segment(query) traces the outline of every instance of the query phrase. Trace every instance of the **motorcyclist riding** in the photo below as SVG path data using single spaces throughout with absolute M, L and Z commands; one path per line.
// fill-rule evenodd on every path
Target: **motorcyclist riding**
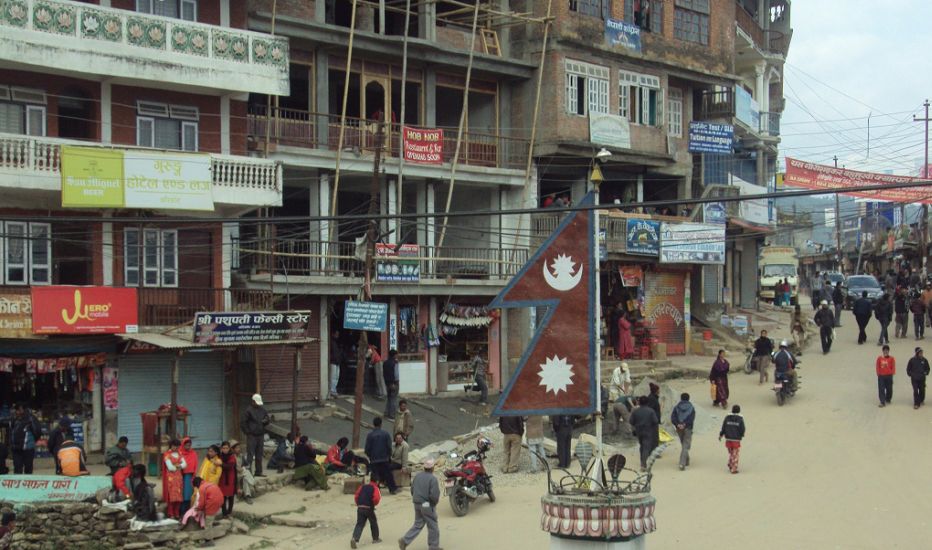
M 780 341 L 780 349 L 775 355 L 773 360 L 775 367 L 775 381 L 784 378 L 790 382 L 793 393 L 798 389 L 796 368 L 797 360 L 788 349 L 789 343 L 785 340 Z

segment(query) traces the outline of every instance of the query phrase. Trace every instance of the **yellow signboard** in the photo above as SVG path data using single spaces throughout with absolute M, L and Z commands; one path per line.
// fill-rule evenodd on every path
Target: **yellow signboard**
M 71 146 L 62 146 L 61 153 L 62 191 L 62 206 L 70 207 L 122 208 L 124 204 L 123 175 L 123 151 L 109 149 Z

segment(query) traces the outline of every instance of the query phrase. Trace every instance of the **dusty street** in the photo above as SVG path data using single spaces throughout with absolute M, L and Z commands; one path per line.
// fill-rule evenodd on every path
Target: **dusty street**
M 742 405 L 748 431 L 741 454 L 741 474 L 731 476 L 726 469 L 726 450 L 716 437 L 723 413 L 709 403 L 707 382 L 700 380 L 674 381 L 673 387 L 690 392 L 704 422 L 697 422 L 690 469 L 680 473 L 675 464 L 680 445 L 674 443 L 654 468 L 654 494 L 657 499 L 658 530 L 647 538 L 652 548 L 721 548 L 723 543 L 729 547 L 780 548 L 901 548 L 922 546 L 921 537 L 927 532 L 932 505 L 927 497 L 932 471 L 924 465 L 932 450 L 932 441 L 923 433 L 932 423 L 932 409 L 913 410 L 910 384 L 904 369 L 917 343 L 912 337 L 893 341 L 892 349 L 897 361 L 893 406 L 879 409 L 873 363 L 878 353 L 876 320 L 868 328 L 869 344 L 856 345 L 856 327 L 850 312 L 845 312 L 832 353 L 822 356 L 817 337 L 804 355 L 801 392 L 784 407 L 778 407 L 769 385 L 759 386 L 756 375 L 731 374 L 731 402 Z M 440 501 L 441 544 L 449 550 L 478 546 L 514 550 L 546 548 L 548 537 L 539 528 L 539 497 L 545 489 L 543 477 L 497 475 L 497 503 L 478 502 L 465 518 L 454 518 L 447 500 Z M 350 496 L 319 496 L 290 489 L 272 498 L 281 511 L 305 507 L 294 515 L 321 520 L 326 524 L 311 530 L 268 527 L 217 542 L 220 548 L 242 548 L 270 544 L 261 538 L 273 539 L 277 548 L 348 548 L 354 516 Z M 385 548 L 393 548 L 413 518 L 409 496 L 385 496 L 378 512 Z M 410 548 L 427 549 L 426 532 Z M 361 548 L 371 547 L 368 529 L 361 542 Z M 732 356 L 732 370 L 744 359 Z M 786 334 L 785 330 L 771 334 L 778 339 Z

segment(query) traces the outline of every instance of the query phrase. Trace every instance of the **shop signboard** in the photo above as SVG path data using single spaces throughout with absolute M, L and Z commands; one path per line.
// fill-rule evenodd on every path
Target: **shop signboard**
M 660 222 L 633 218 L 626 219 L 626 254 L 656 256 L 660 253 L 660 243 L 659 239 L 660 229 Z
M 712 202 L 703 204 L 703 221 L 707 223 L 724 224 L 727 222 L 727 215 L 725 207 L 722 202 Z
M 376 282 L 412 282 L 416 283 L 420 281 L 419 249 L 417 244 L 406 244 L 398 245 L 387 243 L 376 243 L 375 247 L 376 259 Z
M 628 119 L 621 116 L 604 113 L 589 112 L 590 143 L 612 147 L 630 149 L 631 145 L 630 125 Z
M 381 332 L 385 330 L 387 321 L 388 303 L 353 301 L 346 301 L 344 313 L 344 329 L 351 330 L 360 330 L 376 332 Z
M 123 152 L 119 150 L 91 147 L 61 146 L 62 202 L 63 207 L 74 207 L 119 208 L 124 206 L 123 181 Z
M 676 223 L 663 222 L 661 226 L 660 253 L 660 263 L 667 263 L 724 264 L 725 254 L 725 226 L 720 224 Z
M 307 310 L 295 311 L 237 312 L 203 312 L 195 314 L 194 325 L 194 344 L 211 344 L 250 343 L 276 341 L 299 340 L 307 338 L 311 312 Z
M 32 336 L 32 303 L 31 296 L 27 294 L 0 293 L 0 338 L 26 338 Z
M 622 266 L 618 268 L 622 281 L 624 287 L 638 287 L 642 284 L 644 276 L 643 270 L 641 266 Z
M 443 161 L 443 129 L 431 129 L 403 127 L 403 149 L 405 162 L 424 164 L 440 165 Z
M 138 312 L 137 289 L 131 288 L 60 286 L 35 286 L 31 288 L 32 312 L 32 329 L 34 334 L 110 334 L 138 332 Z
M 876 200 L 903 203 L 932 203 L 932 199 L 926 187 L 907 187 L 869 191 L 858 191 L 858 188 L 868 186 L 880 186 L 890 184 L 905 184 L 916 182 L 918 178 L 888 174 L 865 172 L 811 163 L 787 157 L 784 180 L 785 186 L 800 187 L 816 190 L 827 190 L 844 189 L 846 195 Z M 899 211 L 897 207 L 892 211 Z
M 733 150 L 734 136 L 734 126 L 727 124 L 719 124 L 694 121 L 690 122 L 689 131 L 688 149 L 690 153 L 721 154 L 732 154 Z
M 609 46 L 621 46 L 637 52 L 641 52 L 641 31 L 640 27 L 634 24 L 619 20 L 609 18 L 605 20 L 605 37 Z
M 645 288 L 645 304 L 644 308 L 645 322 L 651 329 L 651 335 L 667 345 L 667 353 L 673 355 L 684 354 L 686 350 L 686 289 L 688 285 L 688 279 L 684 272 L 668 271 L 652 271 L 646 275 Z
M 18 503 L 31 502 L 50 502 L 67 501 L 78 502 L 95 498 L 98 491 L 102 489 L 110 489 L 113 480 L 108 476 L 88 476 L 74 477 L 47 475 L 8 475 L 0 478 L 0 491 L 5 501 Z

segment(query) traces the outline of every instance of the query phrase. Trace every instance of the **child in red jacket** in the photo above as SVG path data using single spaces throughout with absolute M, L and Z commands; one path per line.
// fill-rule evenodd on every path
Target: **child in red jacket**
M 355 493 L 354 499 L 357 506 L 357 521 L 350 544 L 353 549 L 357 548 L 357 544 L 367 521 L 369 522 L 373 541 L 375 543 L 381 542 L 379 535 L 379 529 L 375 511 L 376 506 L 380 503 L 381 496 L 378 484 L 378 478 L 376 474 L 372 472 L 369 483 L 363 485 L 358 488 Z

